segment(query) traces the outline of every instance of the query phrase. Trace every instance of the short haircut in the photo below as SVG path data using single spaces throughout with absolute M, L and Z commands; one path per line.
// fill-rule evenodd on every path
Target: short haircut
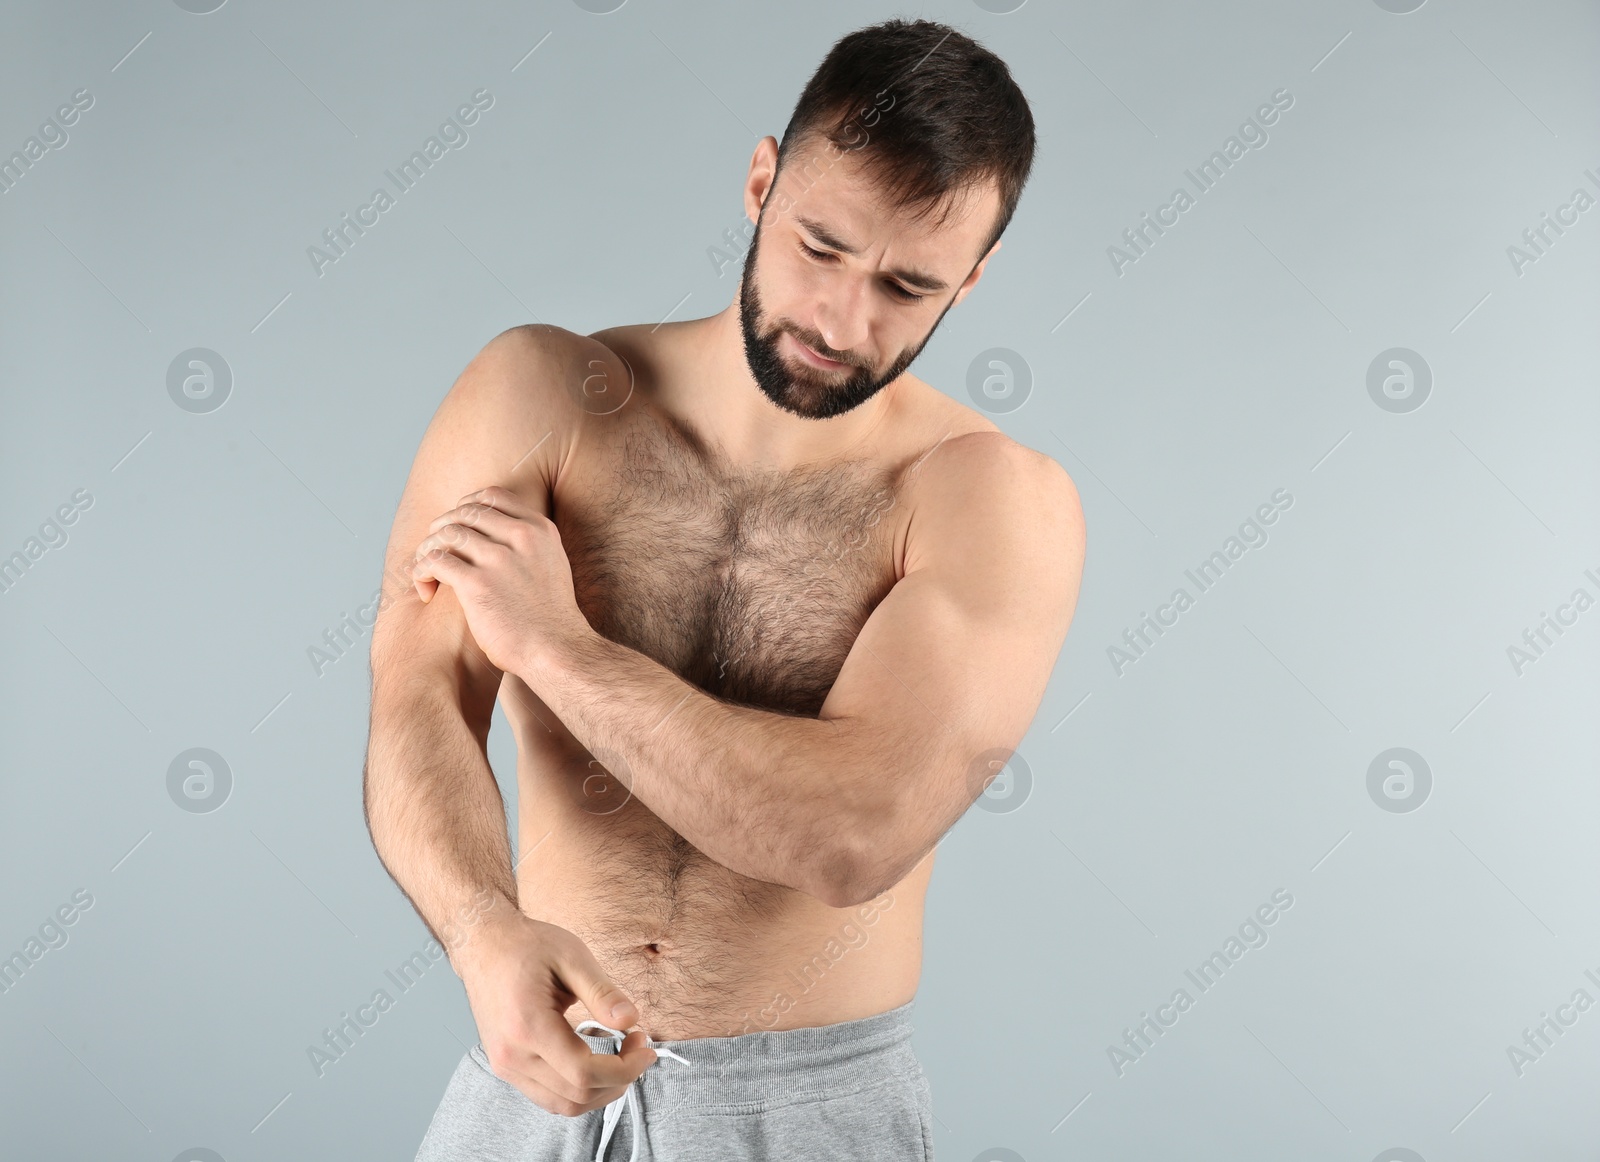
M 992 231 L 973 261 L 984 257 L 1009 224 L 1031 169 L 1035 148 L 1035 128 L 1029 104 L 1002 60 L 972 39 L 943 23 L 895 18 L 851 32 L 836 42 L 801 92 L 780 144 L 774 181 L 793 151 L 813 142 L 828 142 L 841 151 L 857 150 L 891 205 L 921 218 L 942 205 L 938 226 L 948 217 L 956 196 L 991 180 L 998 184 L 1000 208 Z

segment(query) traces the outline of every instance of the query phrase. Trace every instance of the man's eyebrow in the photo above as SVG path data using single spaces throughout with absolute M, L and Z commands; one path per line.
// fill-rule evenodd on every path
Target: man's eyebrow
M 814 237 L 822 245 L 853 257 L 859 250 L 841 240 L 820 222 L 802 215 L 794 215 L 794 220 Z M 915 269 L 890 269 L 887 273 L 907 284 L 928 293 L 938 293 L 946 290 L 948 284 L 932 275 Z

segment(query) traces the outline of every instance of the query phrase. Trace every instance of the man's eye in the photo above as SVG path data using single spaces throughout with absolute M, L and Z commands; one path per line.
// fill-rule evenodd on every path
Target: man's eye
M 886 285 L 889 289 L 899 300 L 908 304 L 913 304 L 921 301 L 927 296 L 909 291 L 892 281 L 887 281 Z M 799 249 L 810 258 L 818 260 L 826 260 L 835 257 L 828 253 L 815 250 L 802 241 L 798 241 Z

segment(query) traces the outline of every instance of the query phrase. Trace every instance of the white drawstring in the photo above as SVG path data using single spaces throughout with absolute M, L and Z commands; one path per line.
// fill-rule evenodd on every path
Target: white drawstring
M 637 1082 L 629 1084 L 623 1095 L 607 1105 L 604 1112 L 602 1133 L 594 1162 L 603 1162 L 607 1145 L 622 1113 L 622 1108 L 625 1103 L 632 1114 L 633 1139 L 629 1162 L 637 1162 L 642 1126 L 640 1110 L 634 1087 Z M 619 1053 L 626 1034 L 587 1018 L 574 1028 L 580 1035 L 590 1026 L 616 1039 Z M 656 1051 L 658 1055 L 674 1059 L 686 1065 L 693 1064 L 673 1051 L 655 1045 L 646 1033 L 646 1044 Z

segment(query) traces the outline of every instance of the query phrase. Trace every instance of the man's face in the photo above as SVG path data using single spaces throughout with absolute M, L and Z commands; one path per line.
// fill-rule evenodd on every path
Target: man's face
M 943 316 L 976 282 L 975 252 L 995 220 L 999 197 L 993 185 L 965 199 L 941 226 L 914 221 L 885 207 L 856 154 L 824 148 L 791 157 L 763 204 L 744 264 L 739 315 L 748 365 L 760 389 L 778 407 L 805 418 L 824 419 L 853 410 L 901 375 L 923 349 Z

